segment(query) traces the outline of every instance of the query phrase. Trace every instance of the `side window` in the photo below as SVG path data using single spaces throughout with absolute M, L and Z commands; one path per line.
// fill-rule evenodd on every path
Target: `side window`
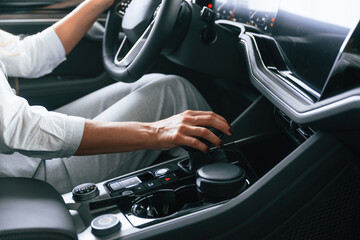
M 84 0 L 0 0 L 0 14 L 14 14 L 12 13 L 18 14 L 19 12 L 26 13 L 30 11 L 41 11 L 64 10 L 66 11 L 71 10 L 74 8 Z

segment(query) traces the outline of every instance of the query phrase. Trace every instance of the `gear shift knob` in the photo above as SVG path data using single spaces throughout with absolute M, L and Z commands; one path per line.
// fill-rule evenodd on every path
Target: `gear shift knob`
M 189 163 L 187 167 L 190 172 L 194 172 L 200 168 L 208 163 L 209 154 L 208 153 L 204 153 L 196 149 L 190 147 L 184 146 L 182 147 L 188 152 L 189 158 Z M 222 138 L 224 134 L 220 130 L 213 128 L 208 129 L 211 131 L 217 136 L 221 139 Z M 203 142 L 209 147 L 213 146 L 212 145 L 212 143 L 202 138 L 198 138 L 199 140 Z

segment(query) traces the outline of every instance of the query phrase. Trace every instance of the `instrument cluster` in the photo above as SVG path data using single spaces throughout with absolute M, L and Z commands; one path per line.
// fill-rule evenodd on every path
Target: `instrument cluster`
M 212 9 L 217 13 L 217 19 L 224 19 L 232 21 L 244 23 L 258 28 L 267 33 L 271 33 L 275 23 L 275 19 L 278 7 L 278 0 L 215 0 L 211 3 Z

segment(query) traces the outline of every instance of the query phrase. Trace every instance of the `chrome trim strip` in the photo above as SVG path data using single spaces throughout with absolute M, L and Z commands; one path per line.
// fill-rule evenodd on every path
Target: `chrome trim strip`
M 292 75 L 290 71 L 281 71 L 281 73 L 285 75 L 285 76 L 293 81 L 301 87 L 303 88 L 310 93 L 315 96 L 319 99 L 321 95 L 310 87 L 300 80 Z
M 308 95 L 304 93 L 298 88 L 290 81 L 285 77 L 287 75 L 283 76 L 280 74 L 284 72 L 280 72 L 278 73 L 272 73 L 277 76 L 276 77 L 280 78 L 283 82 L 287 84 L 293 88 L 303 97 L 309 102 L 307 103 L 314 103 L 314 102 Z M 267 68 L 266 68 L 267 70 L 269 69 Z
M 119 62 L 118 58 L 121 51 L 123 47 L 126 40 L 126 38 L 125 37 L 119 48 L 114 58 L 114 64 L 119 67 L 126 67 L 130 65 L 137 55 L 141 50 L 144 44 L 145 44 L 145 40 L 152 27 L 155 22 L 155 20 L 153 20 L 145 30 L 141 36 L 134 45 L 125 56 L 126 57 L 122 58 Z
M 293 92 L 297 95 L 302 98 L 303 101 L 305 101 L 310 104 L 310 103 L 314 103 L 313 102 L 310 97 L 306 96 L 308 95 L 302 91 L 297 87 L 289 81 L 288 80 L 284 82 L 280 82 L 279 80 L 280 85 L 282 83 L 284 86 L 286 83 L 287 87 L 294 89 L 297 92 Z M 256 40 L 254 36 L 252 34 L 246 33 L 246 35 L 250 37 L 252 40 L 256 50 L 258 53 L 258 57 L 260 61 L 262 66 L 268 74 L 272 75 L 275 79 L 279 76 L 274 75 L 274 73 L 269 70 L 264 63 L 261 56 L 260 51 L 256 42 Z M 285 80 L 285 78 L 282 78 L 282 80 Z

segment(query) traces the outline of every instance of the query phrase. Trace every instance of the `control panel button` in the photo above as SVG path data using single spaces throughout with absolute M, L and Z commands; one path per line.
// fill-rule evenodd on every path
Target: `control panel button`
M 156 188 L 157 187 L 161 185 L 160 181 L 156 179 L 145 183 L 144 182 L 144 186 L 148 189 Z
M 119 231 L 121 227 L 121 223 L 119 219 L 114 215 L 110 214 L 106 214 L 98 217 L 94 219 L 91 223 L 92 233 L 97 236 L 102 236 L 109 235 L 116 232 L 117 231 Z
M 175 181 L 179 178 L 173 173 L 171 174 L 166 175 L 163 177 L 159 178 L 160 182 L 163 184 L 170 183 Z
M 113 182 L 109 184 L 109 186 L 113 191 L 117 191 L 124 188 L 124 186 L 119 182 Z
M 160 177 L 158 176 L 163 176 L 169 172 L 170 170 L 167 168 L 161 168 L 163 169 L 159 169 L 154 172 L 155 176 Z
M 134 193 L 132 190 L 126 190 L 122 192 L 121 195 L 124 196 L 128 196 Z
M 126 188 L 130 188 L 140 184 L 141 182 L 141 180 L 137 177 L 131 177 L 133 178 L 126 179 L 121 181 L 121 184 Z
M 142 184 L 140 184 L 130 189 L 131 190 L 136 193 L 139 192 L 145 191 L 146 189 L 144 185 Z
M 122 0 L 120 4 L 118 5 L 119 9 L 118 8 L 118 13 L 123 16 L 125 13 L 128 6 L 131 2 L 131 0 Z

